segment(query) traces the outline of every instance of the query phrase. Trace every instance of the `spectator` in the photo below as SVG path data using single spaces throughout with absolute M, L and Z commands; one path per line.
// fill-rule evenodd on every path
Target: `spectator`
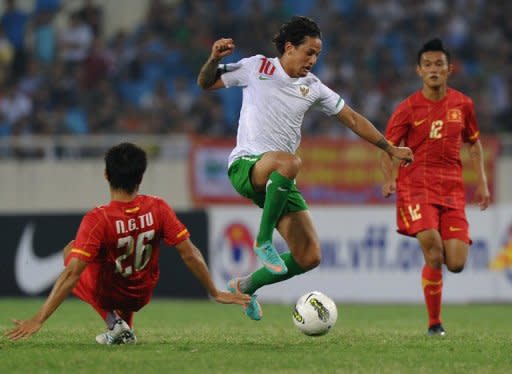
M 34 97 L 41 87 L 45 82 L 45 78 L 37 61 L 33 59 L 30 59 L 27 61 L 26 74 L 22 76 L 19 82 L 19 88 L 20 92 L 30 97 Z
M 32 110 L 32 102 L 30 98 L 18 90 L 17 84 L 15 81 L 11 81 L 6 84 L 3 95 L 0 101 L 0 113 L 15 133 L 22 133 Z
M 86 90 L 94 89 L 100 81 L 107 79 L 108 75 L 112 72 L 114 59 L 111 52 L 106 48 L 101 38 L 95 37 L 92 43 L 91 51 L 84 62 L 84 79 L 82 87 Z
M 103 20 L 103 11 L 101 7 L 95 4 L 93 0 L 84 0 L 84 4 L 78 12 L 79 15 L 85 23 L 89 26 L 96 37 L 101 36 L 102 32 Z
M 35 8 L 32 16 L 18 9 L 14 0 L 9 0 L 0 21 L 4 29 L 4 38 L 0 29 L 0 88 L 3 77 L 18 78 L 19 88 L 32 99 L 31 125 L 12 127 L 6 119 L 0 119 L 0 133 L 50 133 L 69 131 L 65 119 L 81 132 L 199 133 L 220 136 L 233 133 L 236 129 L 241 99 L 241 91 L 229 91 L 207 98 L 197 93 L 194 81 L 200 65 L 208 53 L 212 40 L 223 36 L 228 29 L 238 43 L 233 62 L 253 51 L 270 56 L 274 53 L 268 42 L 274 25 L 298 11 L 311 16 L 323 25 L 323 49 L 314 72 L 321 80 L 341 93 L 349 103 L 357 107 L 378 126 L 382 126 L 400 100 L 417 89 L 413 55 L 406 53 L 427 37 L 442 37 L 453 47 L 456 70 L 451 79 L 453 86 L 475 98 L 481 132 L 512 131 L 510 123 L 512 87 L 512 41 L 511 2 L 480 0 L 447 2 L 436 0 L 425 3 L 402 0 L 322 0 L 314 3 L 304 0 L 228 0 L 219 2 L 146 0 L 147 10 L 143 22 L 120 31 L 107 39 L 102 31 L 108 8 L 93 0 L 76 1 L 81 8 L 69 15 L 70 25 L 58 36 L 53 23 L 56 12 L 63 11 L 62 0 L 34 0 Z M 319 119 L 313 115 L 306 118 L 302 132 L 322 136 L 350 136 L 345 132 L 335 131 L 334 122 L 327 118 Z M 70 118 L 69 107 L 78 108 Z M 25 35 L 32 43 L 25 45 Z
M 0 25 L 0 85 L 4 82 L 9 75 L 11 66 L 14 56 L 14 50 L 10 42 L 6 36 L 4 32 L 2 27 Z
M 60 10 L 61 6 L 61 0 L 35 0 L 35 8 L 34 6 L 35 13 L 44 12 L 49 12 L 53 14 L 54 14 Z
M 137 55 L 137 49 L 132 44 L 126 32 L 121 30 L 115 34 L 112 41 L 111 48 L 113 60 L 113 72 L 117 74 L 123 71 L 136 59 Z
M 54 60 L 56 52 L 56 31 L 53 22 L 55 13 L 51 11 L 42 10 L 35 13 L 32 25 L 33 39 L 34 39 L 33 54 L 37 60 L 47 66 L 51 64 Z
M 69 16 L 69 24 L 68 28 L 62 31 L 59 37 L 59 43 L 60 53 L 62 60 L 69 64 L 74 64 L 79 63 L 85 60 L 89 52 L 90 47 L 93 40 L 93 34 L 89 25 L 85 23 L 76 11 Z
M 25 31 L 29 18 L 27 13 L 17 8 L 15 0 L 6 0 L 6 10 L 0 20 L 0 24 L 4 30 L 5 34 L 13 47 L 15 52 L 12 67 L 13 78 L 17 78 L 24 73 L 25 61 L 26 54 L 25 51 Z

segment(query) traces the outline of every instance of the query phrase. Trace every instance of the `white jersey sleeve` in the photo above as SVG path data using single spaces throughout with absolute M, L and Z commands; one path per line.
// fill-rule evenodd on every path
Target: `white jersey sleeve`
M 320 110 L 327 115 L 331 116 L 339 113 L 343 108 L 345 103 L 341 96 L 319 81 L 318 84 L 319 96 L 315 103 L 314 108 Z
M 248 85 L 250 74 L 256 67 L 257 64 L 261 64 L 262 55 L 256 55 L 251 57 L 242 59 L 235 63 L 220 64 L 219 67 L 221 71 L 221 78 L 226 88 L 236 86 L 244 87 Z

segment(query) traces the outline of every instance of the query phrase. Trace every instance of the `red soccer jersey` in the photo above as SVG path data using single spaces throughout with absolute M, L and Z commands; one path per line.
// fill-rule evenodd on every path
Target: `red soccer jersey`
M 397 183 L 397 198 L 407 202 L 431 204 L 437 204 L 457 209 L 463 208 L 465 204 L 465 194 L 462 176 L 462 165 L 460 157 L 462 142 L 474 143 L 480 138 L 472 100 L 457 90 L 448 88 L 446 96 L 438 101 L 432 101 L 424 97 L 420 90 L 416 92 L 400 103 L 387 124 L 386 138 L 395 145 L 403 144 L 411 148 L 414 154 L 414 162 L 406 167 L 400 167 Z
M 111 201 L 108 205 L 97 207 L 86 214 L 81 223 L 75 240 L 67 261 L 72 257 L 76 257 L 84 261 L 94 264 L 97 269 L 97 276 L 96 289 L 91 291 L 95 298 L 99 300 L 106 300 L 113 295 L 117 298 L 143 298 L 151 293 L 159 277 L 159 269 L 158 265 L 160 241 L 164 240 L 166 244 L 173 246 L 190 237 L 185 226 L 179 221 L 171 207 L 162 199 L 150 196 L 138 195 L 132 202 Z

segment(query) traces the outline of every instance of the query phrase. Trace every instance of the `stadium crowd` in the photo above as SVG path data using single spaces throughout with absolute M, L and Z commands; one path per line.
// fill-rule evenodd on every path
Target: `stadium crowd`
M 512 110 L 510 96 L 512 92 L 512 2 L 493 0 L 416 1 L 396 0 L 255 0 L 177 1 L 149 0 L 143 22 L 128 30 L 120 30 L 107 38 L 103 29 L 109 18 L 99 2 L 84 0 L 79 8 L 69 13 L 67 26 L 61 29 L 55 23 L 56 14 L 64 11 L 63 0 L 34 0 L 34 8 L 30 13 L 18 9 L 15 0 L 7 0 L 0 22 L 0 136 L 27 135 L 134 133 L 139 134 L 162 134 L 185 133 L 213 136 L 231 135 L 236 132 L 241 96 L 239 89 L 223 90 L 209 95 L 201 94 L 195 80 L 201 65 L 209 55 L 212 41 L 220 37 L 232 37 L 238 47 L 228 62 L 259 53 L 275 56 L 271 31 L 295 14 L 308 15 L 318 22 L 323 32 L 323 51 L 314 73 L 382 129 L 397 103 L 421 85 L 414 68 L 418 45 L 432 37 L 441 37 L 452 52 L 455 71 L 450 84 L 474 99 L 481 130 L 486 133 L 512 132 Z M 322 115 L 310 114 L 304 125 L 304 134 L 318 136 L 351 136 L 336 121 Z

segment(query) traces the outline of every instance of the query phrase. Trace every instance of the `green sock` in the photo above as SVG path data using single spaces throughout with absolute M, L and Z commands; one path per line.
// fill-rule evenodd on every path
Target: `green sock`
M 283 281 L 292 277 L 306 272 L 306 270 L 302 269 L 295 261 L 292 256 L 290 252 L 285 253 L 279 256 L 283 259 L 289 271 L 285 274 L 274 274 L 270 273 L 267 269 L 263 267 L 257 270 L 249 276 L 248 283 L 247 281 L 246 287 L 242 287 L 242 291 L 248 294 L 252 294 L 259 288 L 263 286 Z
M 258 234 L 256 239 L 258 246 L 267 241 L 271 241 L 274 228 L 275 228 L 286 204 L 289 191 L 292 186 L 293 181 L 275 171 L 270 174 L 267 184 L 265 200 Z

